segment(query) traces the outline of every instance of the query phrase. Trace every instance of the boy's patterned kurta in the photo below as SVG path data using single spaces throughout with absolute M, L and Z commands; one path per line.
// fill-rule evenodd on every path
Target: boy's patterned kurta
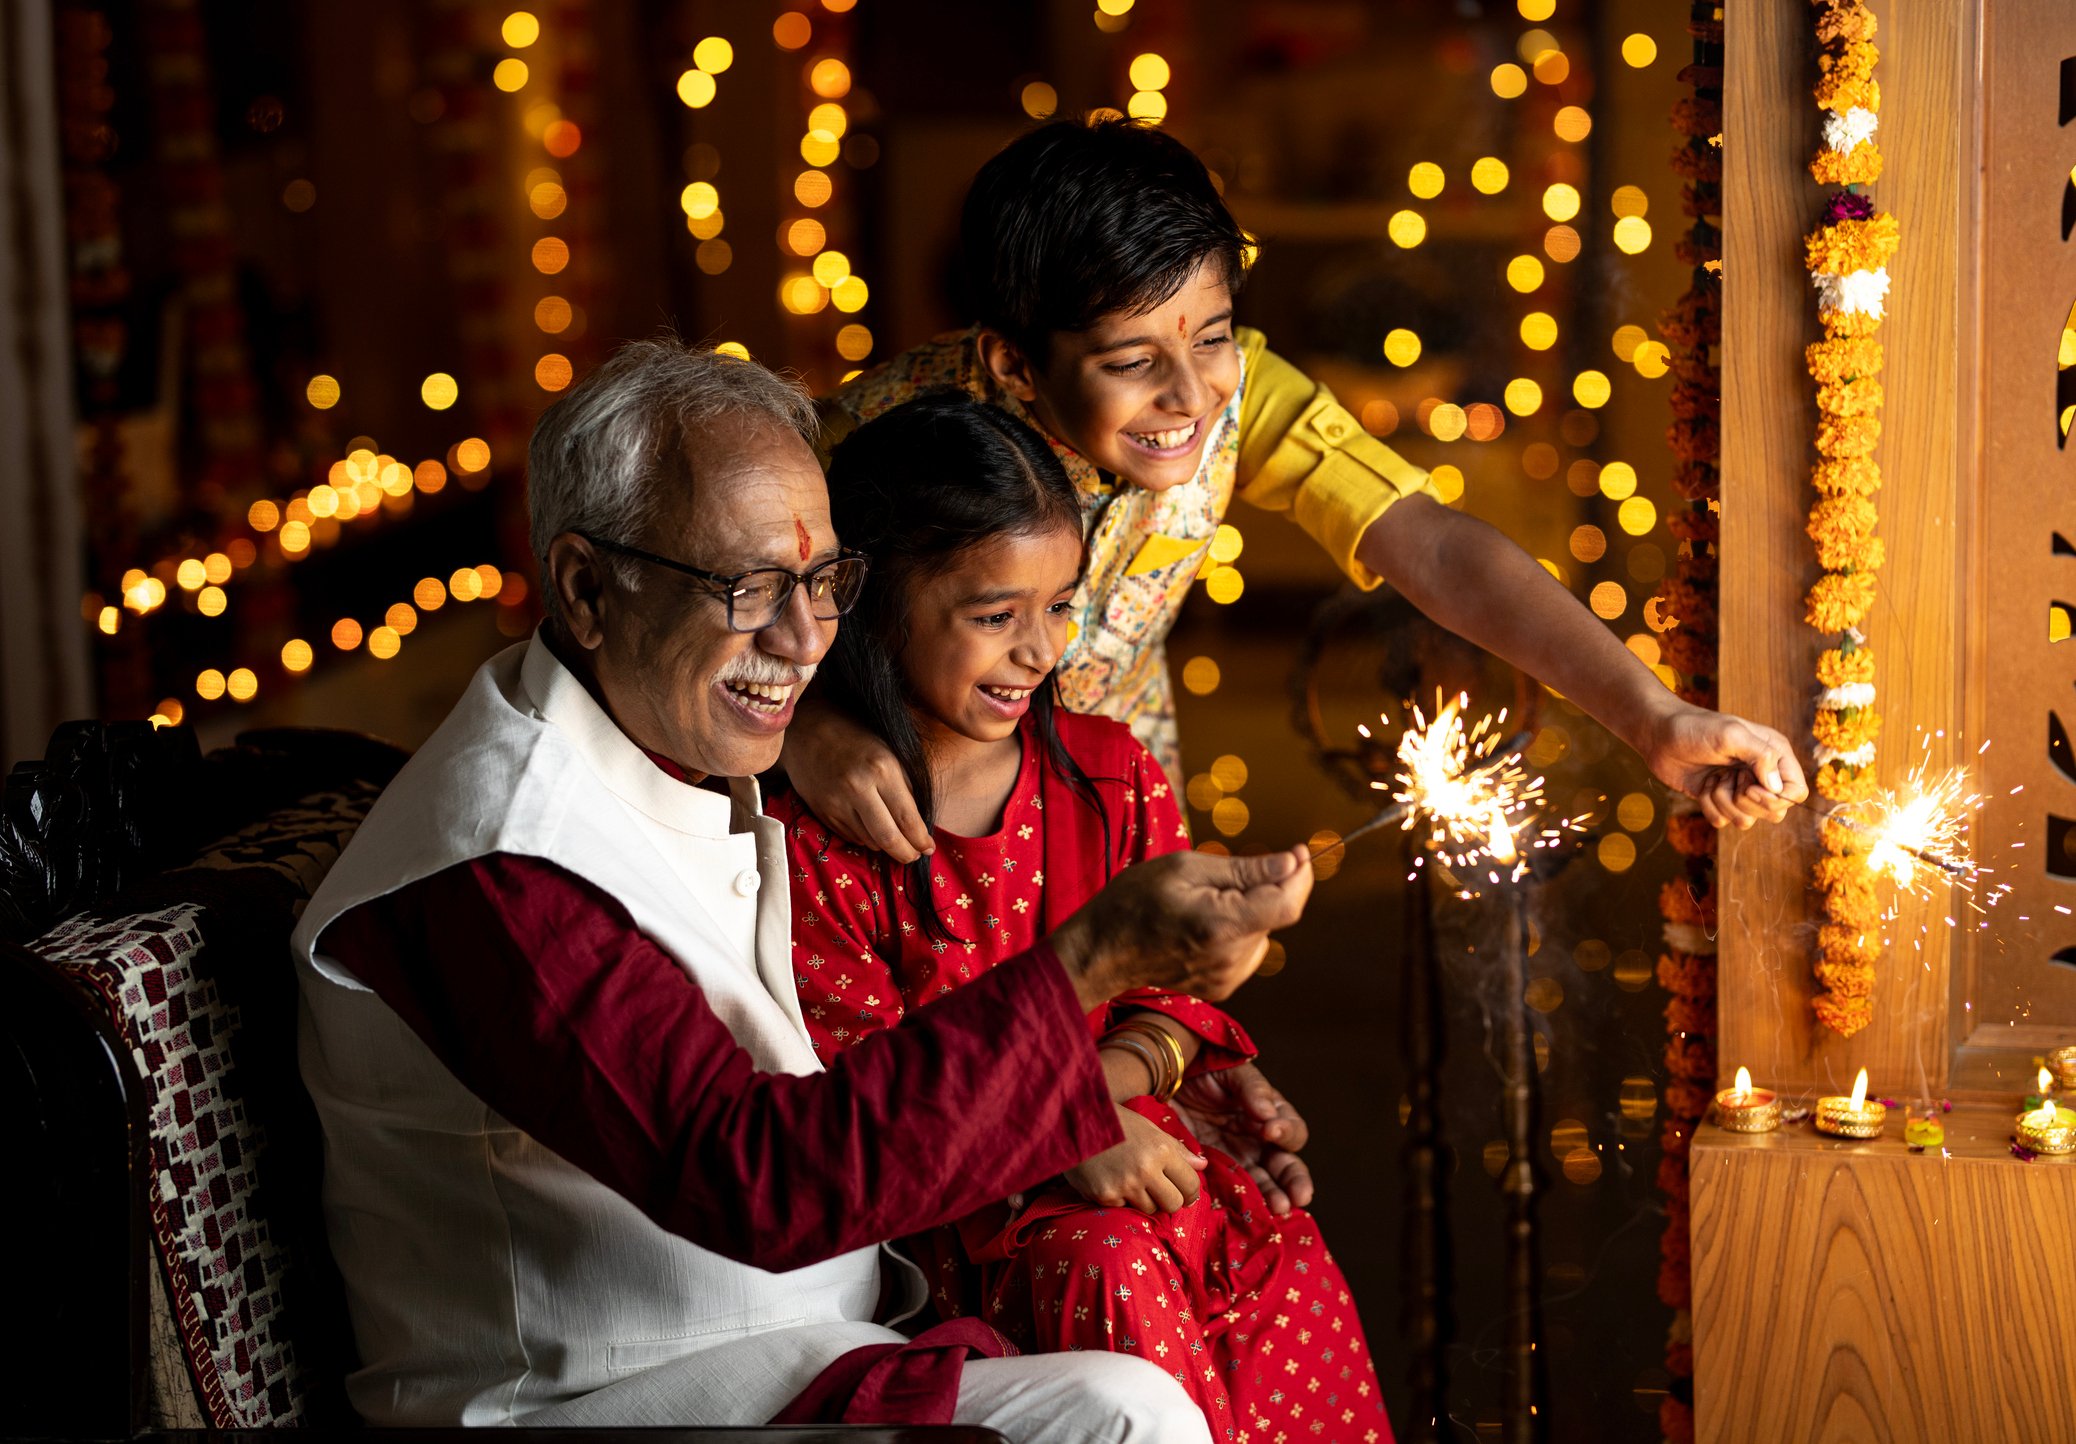
M 1027 1351 L 1098 1349 L 1139 1354 L 1166 1369 L 1197 1398 L 1218 1440 L 1258 1444 L 1280 1439 L 1379 1444 L 1392 1438 L 1368 1349 L 1348 1288 L 1309 1213 L 1272 1214 L 1247 1170 L 1216 1148 L 1196 1144 L 1171 1108 L 1142 1097 L 1130 1105 L 1208 1157 L 1200 1197 L 1177 1213 L 1152 1216 L 1090 1204 L 1060 1182 L 910 1241 L 945 1316 L 979 1315 Z M 1189 845 L 1176 800 L 1154 759 L 1115 721 L 1062 713 L 1058 718 L 1063 744 L 1098 786 L 1109 828 L 1050 766 L 1026 723 L 1023 763 L 996 834 L 978 839 L 937 831 L 931 890 L 955 940 L 931 938 L 908 892 L 908 873 L 834 837 L 792 795 L 774 800 L 768 810 L 787 825 L 794 892 L 796 981 L 811 1038 L 823 1061 L 1019 952 L 1058 925 L 1124 866 Z M 1209 1004 L 1172 994 L 1136 993 L 1118 1003 L 1167 1013 L 1203 1039 L 1192 1073 L 1231 1065 L 1255 1051 L 1240 1027 Z M 1115 1004 L 1090 1018 L 1097 1034 L 1109 1027 Z
M 1242 381 L 1207 435 L 1196 476 L 1183 485 L 1154 494 L 1102 471 L 1057 438 L 1047 437 L 1082 497 L 1091 561 L 1074 609 L 1074 631 L 1057 671 L 1062 696 L 1071 710 L 1102 714 L 1127 723 L 1174 779 L 1181 770 L 1164 642 L 1233 497 L 1292 516 L 1356 583 L 1368 589 L 1379 581 L 1354 555 L 1363 531 L 1399 497 L 1429 489 L 1426 474 L 1368 435 L 1327 390 L 1266 349 L 1261 333 L 1238 327 Z M 831 448 L 856 425 L 928 390 L 951 386 L 1003 408 L 1045 434 L 1031 410 L 999 388 L 979 360 L 972 330 L 925 343 L 857 378 L 824 403 L 825 447 Z

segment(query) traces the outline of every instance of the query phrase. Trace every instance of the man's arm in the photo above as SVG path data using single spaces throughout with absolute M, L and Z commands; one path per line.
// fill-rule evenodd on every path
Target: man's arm
M 1402 497 L 1367 528 L 1356 551 L 1363 564 L 1390 582 L 1428 617 L 1558 690 L 1633 747 L 1665 784 L 1696 797 L 1712 823 L 1748 827 L 1757 820 L 1779 820 L 1791 803 L 1808 795 L 1801 768 L 1786 740 L 1774 730 L 1683 702 L 1540 564 L 1496 529 L 1423 496 Z
M 661 1227 L 726 1256 L 770 1270 L 787 1270 L 959 1216 L 1110 1148 L 1121 1136 L 1072 981 L 1052 955 L 1041 950 L 1007 962 L 894 1029 L 845 1052 L 825 1074 L 760 1073 L 685 971 L 638 928 L 619 902 L 582 879 L 541 860 L 496 855 L 459 866 L 349 912 L 327 929 L 320 946 L 394 1008 L 466 1087 L 514 1124 L 639 1207 Z
M 774 1271 L 799 1267 L 884 1239 L 955 1219 L 1117 1144 L 1122 1136 L 1086 1026 L 1087 1012 L 1133 986 L 1159 986 L 1222 999 L 1259 966 L 1268 930 L 1296 922 L 1312 882 L 1302 851 L 1230 860 L 1185 853 L 1131 869 L 1042 943 L 843 1054 L 827 1072 L 799 1076 L 759 1072 L 687 974 L 604 891 L 545 861 L 498 854 L 455 867 L 350 911 L 328 927 L 318 945 L 397 1012 L 462 1083 L 498 1113 L 639 1207 L 661 1227 L 726 1256 Z

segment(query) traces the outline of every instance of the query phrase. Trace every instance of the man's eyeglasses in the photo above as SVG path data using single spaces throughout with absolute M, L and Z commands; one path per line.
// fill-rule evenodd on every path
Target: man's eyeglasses
M 775 624 L 784 613 L 796 586 L 806 588 L 813 616 L 819 620 L 832 620 L 850 611 L 858 599 L 870 565 L 866 556 L 848 552 L 799 574 L 780 568 L 760 568 L 725 576 L 638 548 L 585 533 L 579 533 L 594 545 L 692 577 L 709 585 L 726 605 L 729 629 L 741 633 L 757 632 Z

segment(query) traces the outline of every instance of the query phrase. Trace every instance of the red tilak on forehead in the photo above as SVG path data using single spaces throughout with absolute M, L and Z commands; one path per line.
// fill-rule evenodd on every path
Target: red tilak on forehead
M 803 562 L 807 561 L 811 553 L 811 539 L 807 528 L 799 517 L 794 517 L 794 523 L 798 548 L 799 560 Z
M 1187 320 L 1186 315 L 1178 318 L 1177 332 L 1179 337 L 1186 334 Z

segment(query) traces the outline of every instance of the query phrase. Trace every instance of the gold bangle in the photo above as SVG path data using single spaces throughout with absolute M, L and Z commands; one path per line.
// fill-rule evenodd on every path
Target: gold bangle
M 1179 1091 L 1186 1073 L 1187 1063 L 1178 1041 L 1169 1030 L 1145 1019 L 1134 1018 L 1112 1030 L 1112 1036 L 1128 1033 L 1140 1035 L 1152 1040 L 1168 1066 L 1154 1096 L 1163 1102 L 1170 1101 Z
M 1164 1069 L 1161 1061 L 1151 1049 L 1134 1038 L 1120 1037 L 1113 1033 L 1106 1036 L 1099 1045 L 1099 1050 L 1123 1051 L 1134 1058 L 1146 1072 L 1148 1079 L 1148 1094 L 1157 1096 L 1164 1080 Z

